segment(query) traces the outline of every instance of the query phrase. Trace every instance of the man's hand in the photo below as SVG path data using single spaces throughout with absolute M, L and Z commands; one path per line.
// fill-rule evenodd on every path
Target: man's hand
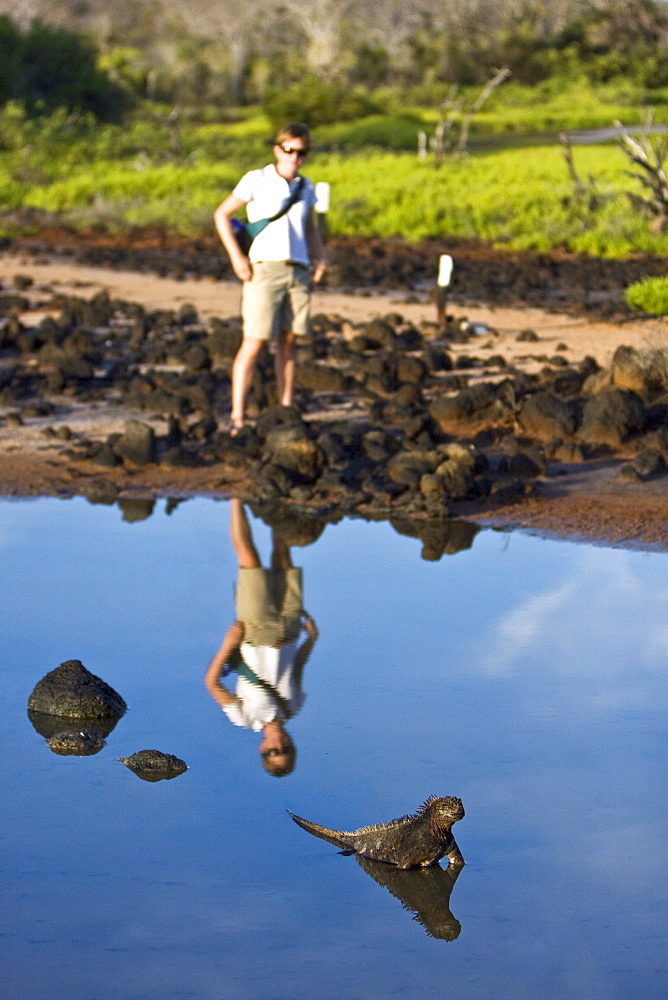
M 312 275 L 312 283 L 317 285 L 321 281 L 324 276 L 327 266 L 327 262 L 324 258 L 317 261 L 314 267 Z
M 235 275 L 243 282 L 247 282 L 251 280 L 252 276 L 252 270 L 249 258 L 245 255 L 241 254 L 240 256 L 231 260 L 232 265 Z
M 319 634 L 316 624 L 309 614 L 305 610 L 302 613 L 302 624 L 308 636 L 313 640 L 317 639 Z
M 245 632 L 245 628 L 243 622 L 239 621 L 235 621 L 228 631 L 226 639 L 228 639 L 236 645 L 240 644 L 243 639 Z

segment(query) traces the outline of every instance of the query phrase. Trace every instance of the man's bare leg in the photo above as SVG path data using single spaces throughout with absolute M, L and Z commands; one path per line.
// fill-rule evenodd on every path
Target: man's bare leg
M 264 341 L 254 338 L 244 337 L 235 357 L 232 370 L 232 398 L 231 421 L 233 427 L 241 427 L 244 419 L 245 402 L 255 369 L 256 362 Z
M 278 400 L 281 405 L 291 406 L 293 401 L 295 359 L 295 334 L 289 331 L 281 331 L 278 337 L 275 358 L 275 366 Z
M 271 569 L 276 572 L 284 572 L 292 567 L 291 554 L 290 549 L 286 542 L 285 538 L 274 529 L 272 532 L 272 542 Z
M 242 500 L 233 497 L 230 502 L 230 537 L 237 556 L 240 568 L 257 568 L 261 566 L 259 555 L 253 541 L 249 522 Z

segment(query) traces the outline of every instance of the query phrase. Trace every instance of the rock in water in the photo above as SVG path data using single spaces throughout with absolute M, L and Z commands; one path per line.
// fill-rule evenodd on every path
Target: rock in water
M 72 730 L 56 733 L 47 739 L 47 744 L 53 752 L 62 755 L 73 755 L 84 756 L 96 754 L 106 745 L 103 737 L 97 730 L 85 728 L 86 729 Z
M 120 718 L 127 709 L 126 703 L 118 693 L 101 679 L 87 670 L 79 660 L 71 660 L 62 663 L 38 682 L 28 700 L 28 710 L 54 716 L 91 719 L 102 718 Z
M 173 755 L 164 753 L 160 751 L 150 749 L 137 752 L 127 758 L 119 758 L 117 759 L 143 780 L 152 782 L 171 779 L 183 773 L 188 769 L 185 762 Z
M 352 832 L 334 830 L 321 826 L 290 813 L 294 821 L 308 832 L 341 848 L 344 854 L 358 854 L 370 859 L 393 864 L 402 869 L 432 866 L 446 855 L 451 865 L 464 865 L 464 860 L 451 832 L 451 826 L 465 815 L 461 799 L 454 797 L 437 797 L 432 795 L 414 815 L 408 815 L 385 823 L 364 827 Z

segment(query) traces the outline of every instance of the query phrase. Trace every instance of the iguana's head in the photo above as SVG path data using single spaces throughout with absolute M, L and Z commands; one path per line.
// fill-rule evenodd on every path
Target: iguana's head
M 432 824 L 441 828 L 446 828 L 464 817 L 465 813 L 461 799 L 455 797 L 449 796 L 447 797 L 435 797 L 428 801 L 426 808 Z

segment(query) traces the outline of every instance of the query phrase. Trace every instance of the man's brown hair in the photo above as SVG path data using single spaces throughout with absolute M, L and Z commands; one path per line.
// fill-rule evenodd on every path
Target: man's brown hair
M 310 130 L 306 124 L 302 123 L 293 123 L 283 127 L 278 133 L 274 141 L 274 145 L 281 145 L 291 139 L 301 139 L 306 149 L 310 149 L 311 137 Z

